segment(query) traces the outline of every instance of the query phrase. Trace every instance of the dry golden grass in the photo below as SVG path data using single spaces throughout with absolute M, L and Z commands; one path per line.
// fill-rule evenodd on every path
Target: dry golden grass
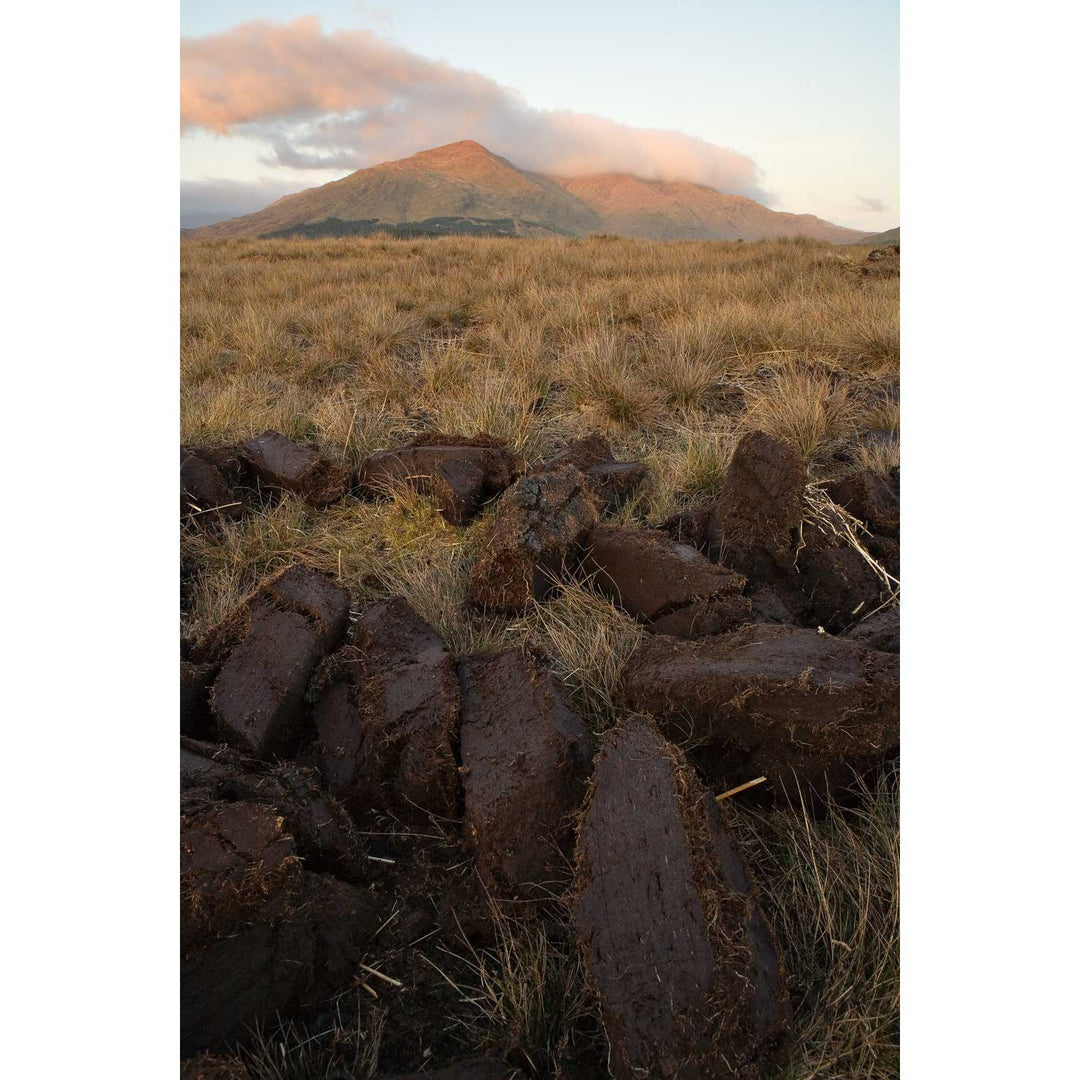
M 598 428 L 646 428 L 659 419 L 663 396 L 645 377 L 642 344 L 636 334 L 620 330 L 612 321 L 598 326 L 573 341 L 561 370 L 569 389 L 569 403 L 578 410 L 591 415 Z
M 883 397 L 875 401 L 864 409 L 860 417 L 861 427 L 872 430 L 878 430 L 899 433 L 900 427 L 900 404 L 896 393 L 888 390 Z
M 592 1015 L 596 1005 L 586 985 L 579 954 L 571 941 L 554 939 L 543 923 L 509 914 L 493 901 L 490 906 L 495 936 L 494 948 L 476 949 L 463 934 L 457 956 L 470 972 L 470 985 L 458 988 L 466 992 L 462 1002 L 469 1007 L 459 1022 L 465 1029 L 467 1042 L 479 1051 L 497 1054 L 527 1066 L 530 1077 L 558 1078 L 561 1055 L 577 1022 Z
M 618 716 L 616 691 L 626 660 L 643 639 L 645 632 L 641 625 L 588 587 L 586 583 L 567 583 L 553 600 L 535 606 L 527 626 L 531 639 L 551 658 L 555 670 L 565 681 L 582 715 L 598 734 L 610 726 Z
M 862 789 L 857 805 L 843 809 L 834 806 L 823 820 L 813 820 L 801 806 L 767 813 L 738 809 L 736 820 L 746 852 L 750 858 L 791 977 L 798 1035 L 794 1063 L 784 1080 L 846 1080 L 851 1077 L 892 1078 L 899 1076 L 899 789 L 897 773 L 889 772 Z
M 348 1077 L 352 1080 L 368 1080 L 375 1075 L 386 1014 L 384 1009 L 360 1011 L 353 1017 L 344 1015 L 339 1001 L 334 1022 L 330 1028 L 313 1036 L 290 1020 L 272 1028 L 256 1027 L 252 1040 L 239 1057 L 217 1061 L 217 1069 L 202 1074 L 234 1080 L 332 1080 L 339 1077 Z
M 853 467 L 858 469 L 867 468 L 883 474 L 900 464 L 899 432 L 900 428 L 900 405 L 896 393 L 888 392 L 885 396 L 869 405 L 860 416 L 860 428 L 870 431 L 890 433 L 897 437 L 893 440 L 877 438 L 867 441 L 860 441 L 855 447 Z
M 687 414 L 716 412 L 723 389 L 754 382 L 759 370 L 796 357 L 845 372 L 894 382 L 898 371 L 898 279 L 863 278 L 856 268 L 865 251 L 812 244 L 661 243 L 623 240 L 521 241 L 447 238 L 406 243 L 371 239 L 183 242 L 181 319 L 182 437 L 187 441 L 225 441 L 271 425 L 294 435 L 324 435 L 338 444 L 354 419 L 361 430 L 376 422 L 404 432 L 452 422 L 497 427 L 528 450 L 540 451 L 552 434 L 579 421 L 620 431 L 649 430 L 686 421 Z M 543 406 L 544 424 L 532 415 Z
M 899 441 L 893 442 L 874 442 L 858 445 L 855 451 L 853 467 L 857 469 L 868 469 L 883 474 L 888 473 L 891 469 L 900 465 L 900 452 Z
M 746 428 L 763 430 L 795 447 L 809 464 L 827 461 L 834 451 L 855 433 L 854 412 L 847 388 L 820 365 L 810 366 L 786 359 L 767 382 L 751 392 L 744 420 Z
M 898 429 L 898 278 L 859 274 L 866 251 L 811 243 L 659 243 L 613 239 L 504 241 L 465 238 L 407 241 L 360 239 L 184 242 L 181 246 L 181 437 L 184 442 L 232 442 L 273 427 L 351 466 L 372 452 L 423 431 L 500 434 L 531 463 L 588 431 L 603 430 L 619 457 L 645 461 L 650 472 L 636 495 L 613 516 L 616 523 L 650 526 L 719 492 L 739 433 L 757 425 L 792 442 L 806 458 L 811 479 L 845 468 L 832 455 L 861 432 Z M 213 533 L 186 526 L 180 548 L 189 579 L 184 630 L 197 633 L 227 614 L 264 574 L 301 559 L 341 578 L 358 602 L 402 594 L 458 653 L 529 643 L 545 650 L 592 728 L 600 731 L 619 720 L 617 680 L 643 629 L 580 582 L 516 621 L 483 617 L 466 608 L 468 576 L 489 513 L 465 530 L 449 526 L 428 499 L 400 489 L 373 503 L 351 498 L 318 513 L 291 497 Z M 743 818 L 750 854 L 792 968 L 799 974 L 797 1077 L 895 1076 L 895 793 L 867 792 L 856 810 L 811 823 L 796 811 Z M 508 924 L 496 950 L 477 958 L 484 993 L 475 1037 L 478 1047 L 514 1044 L 537 1057 L 535 1072 L 548 1075 L 564 1015 L 549 1004 L 551 987 L 573 997 L 576 967 L 551 943 Z M 896 460 L 893 446 L 854 445 L 855 460 L 883 470 Z M 295 1047 L 277 1073 L 251 1059 L 251 1076 L 287 1076 Z

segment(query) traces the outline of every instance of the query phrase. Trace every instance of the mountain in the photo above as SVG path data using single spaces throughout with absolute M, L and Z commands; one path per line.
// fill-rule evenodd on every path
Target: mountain
M 590 177 L 559 180 L 560 185 L 594 210 L 604 223 L 604 230 L 624 236 L 666 240 L 699 239 L 724 240 L 753 240 L 795 236 L 839 242 L 852 239 L 857 233 L 810 215 L 799 215 L 773 211 L 746 197 L 724 194 L 706 186 L 684 181 L 654 181 L 624 174 L 604 174 Z
M 775 212 L 750 199 L 684 181 L 654 181 L 623 174 L 605 174 L 580 178 L 559 178 L 522 170 L 470 139 L 357 171 L 342 179 L 277 200 L 262 211 L 186 232 L 187 236 L 202 238 L 283 235 L 365 235 L 384 227 L 396 235 L 436 235 L 448 232 L 496 235 L 585 235 L 603 232 L 638 238 L 745 240 L 800 236 L 840 243 L 861 242 L 858 231 L 837 226 L 813 216 Z
M 846 242 L 850 244 L 864 246 L 887 246 L 900 244 L 900 226 L 878 233 L 865 235 L 856 240 Z
M 263 235 L 334 217 L 346 222 L 374 219 L 384 223 L 395 224 L 450 217 L 479 220 L 508 219 L 541 223 L 553 231 L 581 235 L 602 228 L 594 212 L 554 181 L 542 175 L 524 172 L 470 139 L 358 171 L 342 179 L 277 200 L 262 211 L 196 230 L 192 235 L 204 237 L 248 236 Z

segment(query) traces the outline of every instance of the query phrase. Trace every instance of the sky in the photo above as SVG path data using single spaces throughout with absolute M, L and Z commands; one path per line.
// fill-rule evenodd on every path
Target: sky
M 473 138 L 522 167 L 566 175 L 619 170 L 664 179 L 686 178 L 757 199 L 774 209 L 810 214 L 872 233 L 899 224 L 899 0 L 620 0 L 551 0 L 531 6 L 498 0 L 306 0 L 181 0 L 181 209 L 187 225 L 258 209 L 281 195 L 334 180 L 354 170 L 462 138 Z

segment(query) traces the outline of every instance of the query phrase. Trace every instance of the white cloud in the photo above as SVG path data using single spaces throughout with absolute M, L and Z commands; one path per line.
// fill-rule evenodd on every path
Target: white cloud
M 267 145 L 269 162 L 299 168 L 356 169 L 462 139 L 474 139 L 522 167 L 558 175 L 577 176 L 606 171 L 632 173 L 652 179 L 684 179 L 767 202 L 757 164 L 741 153 L 680 132 L 634 128 L 603 117 L 533 108 L 517 92 L 479 74 L 419 56 L 368 31 L 323 32 L 316 17 L 305 17 L 290 23 L 250 22 L 218 34 L 181 40 L 181 126 L 259 138 Z

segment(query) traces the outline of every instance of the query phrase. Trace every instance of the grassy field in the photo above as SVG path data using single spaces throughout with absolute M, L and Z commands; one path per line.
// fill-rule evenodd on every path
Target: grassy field
M 899 274 L 866 260 L 867 250 L 801 242 L 667 244 L 596 237 L 588 240 L 370 239 L 183 242 L 181 249 L 181 436 L 183 443 L 236 441 L 270 428 L 312 443 L 331 459 L 352 464 L 419 431 L 499 434 L 533 463 L 574 437 L 593 431 L 606 433 L 619 457 L 646 461 L 649 478 L 615 517 L 618 523 L 651 525 L 718 493 L 733 446 L 744 429 L 762 428 L 796 445 L 816 479 L 866 465 L 883 470 L 898 462 L 892 447 L 859 448 L 845 464 L 834 455 L 863 431 L 899 428 Z M 456 651 L 493 649 L 527 640 L 545 648 L 593 727 L 601 731 L 619 718 L 616 688 L 622 664 L 644 631 L 590 590 L 570 585 L 555 600 L 514 621 L 483 617 L 466 609 L 467 574 L 490 511 L 465 530 L 450 527 L 425 498 L 403 491 L 379 503 L 350 499 L 318 513 L 289 498 L 217 533 L 184 530 L 180 556 L 193 578 L 183 628 L 195 632 L 219 620 L 266 573 L 301 558 L 340 577 L 358 600 L 402 594 Z M 814 822 L 798 808 L 765 812 L 735 808 L 736 817 L 791 970 L 799 1036 L 792 1078 L 897 1076 L 899 1007 L 897 782 L 890 775 L 850 808 Z M 485 962 L 493 985 L 516 985 L 536 975 L 513 942 Z M 476 1045 L 498 1045 L 546 1027 L 535 1021 L 508 1034 L 498 1015 L 482 1014 L 476 1024 Z M 543 968 L 565 982 L 571 957 Z M 302 1075 L 251 1065 L 250 1076 Z

